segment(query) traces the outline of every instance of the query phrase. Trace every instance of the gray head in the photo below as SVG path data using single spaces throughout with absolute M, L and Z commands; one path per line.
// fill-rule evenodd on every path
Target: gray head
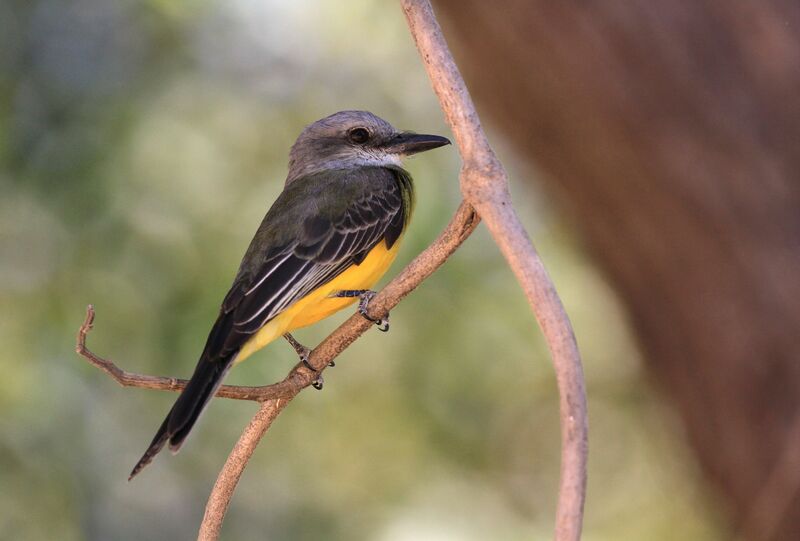
M 449 140 L 441 136 L 416 134 L 398 131 L 384 120 L 369 112 L 363 111 L 341 111 L 317 121 L 306 127 L 290 150 L 289 171 L 287 183 L 306 175 L 325 170 L 350 168 L 368 166 L 400 166 L 402 157 L 448 144 Z

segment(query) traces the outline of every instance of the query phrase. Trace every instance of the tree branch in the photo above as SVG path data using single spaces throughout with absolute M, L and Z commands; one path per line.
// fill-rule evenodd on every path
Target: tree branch
M 412 33 L 447 119 L 455 135 L 463 162 L 460 179 L 464 201 L 444 231 L 370 302 L 369 308 L 371 317 L 381 318 L 444 263 L 477 226 L 479 213 L 485 219 L 494 238 L 522 286 L 536 316 L 552 353 L 561 399 L 562 449 L 561 481 L 555 538 L 560 541 L 577 541 L 580 536 L 586 478 L 587 426 L 585 393 L 579 356 L 569 321 L 546 271 L 511 205 L 506 173 L 489 146 L 464 83 L 450 54 L 428 1 L 403 0 L 402 4 Z M 261 401 L 261 406 L 236 443 L 220 473 L 209 497 L 197 540 L 210 541 L 218 539 L 223 520 L 237 483 L 252 453 L 276 417 L 299 392 L 313 381 L 315 374 L 298 363 L 281 383 L 262 387 L 222 386 L 216 396 Z M 122 385 L 154 389 L 181 390 L 186 383 L 182 380 L 139 375 L 125 372 L 109 361 L 96 357 L 85 345 L 86 334 L 91 328 L 94 313 L 90 305 L 85 323 L 79 330 L 76 350 Z M 319 372 L 373 324 L 355 313 L 313 350 L 308 363 Z
M 223 521 L 238 482 L 249 460 L 261 439 L 270 427 L 275 419 L 297 393 L 285 399 L 276 399 L 263 402 L 258 411 L 248 424 L 229 455 L 216 480 L 208 500 L 198 535 L 198 541 L 216 541 L 219 537 Z
M 576 541 L 580 539 L 586 486 L 586 469 L 588 450 L 588 421 L 583 373 L 579 353 L 569 319 L 556 292 L 555 288 L 511 203 L 506 172 L 489 145 L 468 91 L 450 52 L 428 0 L 401 0 L 409 27 L 448 122 L 455 136 L 463 161 L 461 173 L 461 190 L 465 200 L 473 206 L 484 221 L 524 291 L 541 328 L 551 353 L 559 388 L 562 449 L 561 475 L 555 532 L 555 538 L 560 541 Z

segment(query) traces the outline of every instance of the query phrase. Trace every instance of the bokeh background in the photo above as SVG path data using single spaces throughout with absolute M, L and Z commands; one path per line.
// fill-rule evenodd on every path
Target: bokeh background
M 98 540 L 193 539 L 215 476 L 256 405 L 216 399 L 180 455 L 160 457 L 131 484 L 125 479 L 175 398 L 174 394 L 122 388 L 74 354 L 75 333 L 90 302 L 99 315 L 88 345 L 129 371 L 184 377 L 191 372 L 222 298 L 257 225 L 283 185 L 289 146 L 305 124 L 341 109 L 368 109 L 404 129 L 450 135 L 396 4 L 377 1 L 330 2 L 259 0 L 205 1 L 6 0 L 0 3 L 0 345 L 0 540 Z M 305 391 L 278 420 L 257 451 L 237 491 L 223 530 L 223 539 L 354 540 L 548 539 L 551 535 L 558 475 L 559 437 L 556 388 L 547 352 L 518 286 L 482 227 L 449 262 L 393 312 L 391 333 L 370 332 L 345 352 L 327 376 L 324 392 Z M 591 457 L 585 540 L 721 540 L 730 534 L 715 496 L 704 484 L 677 419 L 645 375 L 623 310 L 569 226 L 536 185 L 537 171 L 514 153 L 487 121 L 496 148 L 510 170 L 514 198 L 571 314 L 585 363 L 591 420 Z M 417 180 L 418 208 L 393 273 L 431 242 L 459 202 L 457 153 L 450 147 L 412 159 L 407 166 Z M 290 348 L 278 342 L 236 369 L 227 382 L 259 385 L 281 379 L 296 359 Z M 313 346 L 348 314 L 297 334 Z

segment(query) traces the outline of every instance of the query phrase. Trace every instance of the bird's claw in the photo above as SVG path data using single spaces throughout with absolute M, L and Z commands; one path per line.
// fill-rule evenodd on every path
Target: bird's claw
M 311 350 L 298 342 L 290 333 L 285 333 L 284 337 L 290 344 L 297 354 L 302 364 L 307 368 L 316 374 L 316 377 L 311 384 L 315 389 L 320 390 L 323 388 L 324 381 L 319 371 L 310 364 L 309 357 Z M 328 366 L 334 366 L 333 361 Z
M 315 379 L 311 383 L 312 387 L 317 390 L 323 390 L 324 381 L 322 376 L 317 369 L 316 369 L 309 363 L 307 355 L 306 357 L 301 357 L 301 361 L 304 366 L 316 374 Z
M 358 311 L 364 318 L 378 326 L 378 330 L 382 332 L 388 332 L 389 328 L 389 315 L 388 312 L 385 318 L 374 318 L 368 315 L 368 307 L 370 302 L 375 296 L 377 292 L 370 290 L 366 290 L 359 295 L 359 302 Z

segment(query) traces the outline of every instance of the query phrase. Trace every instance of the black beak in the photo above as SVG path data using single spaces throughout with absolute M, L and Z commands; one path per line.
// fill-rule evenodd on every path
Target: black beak
M 435 135 L 418 134 L 410 133 L 399 133 L 386 142 L 384 147 L 387 152 L 395 154 L 410 155 L 440 147 L 451 143 L 447 138 Z

